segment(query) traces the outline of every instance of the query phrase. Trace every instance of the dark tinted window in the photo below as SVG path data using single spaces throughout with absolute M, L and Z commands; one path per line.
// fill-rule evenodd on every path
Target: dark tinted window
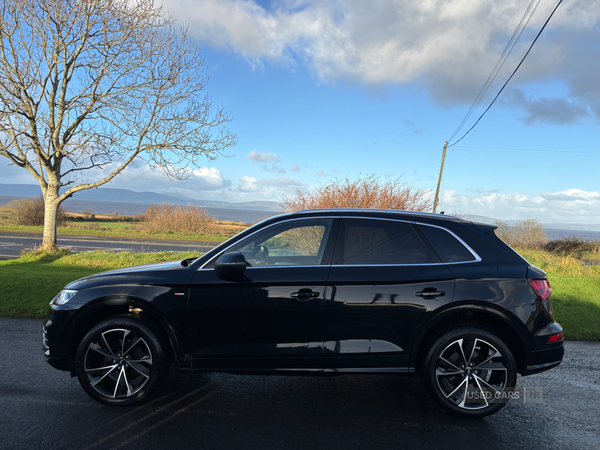
M 448 232 L 442 229 L 429 226 L 421 226 L 421 229 L 430 242 L 442 261 L 446 263 L 471 261 L 476 260 L 474 256 L 461 242 Z
M 343 255 L 343 264 L 353 265 L 372 264 L 415 264 L 431 262 L 427 249 L 409 223 L 405 223 L 385 220 L 348 219 L 347 222 Z

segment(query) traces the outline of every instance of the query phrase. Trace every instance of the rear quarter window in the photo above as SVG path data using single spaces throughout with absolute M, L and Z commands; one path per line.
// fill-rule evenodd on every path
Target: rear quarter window
M 421 225 L 421 229 L 442 261 L 442 262 L 446 263 L 467 262 L 476 260 L 476 258 L 457 238 L 447 231 L 443 229 L 425 225 Z

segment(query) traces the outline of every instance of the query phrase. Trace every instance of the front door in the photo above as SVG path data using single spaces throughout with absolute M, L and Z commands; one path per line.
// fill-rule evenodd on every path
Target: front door
M 186 330 L 186 341 L 191 343 L 189 350 L 195 367 L 216 370 L 234 370 L 239 367 L 248 370 L 323 370 L 323 336 L 324 302 L 328 295 L 326 285 L 333 247 L 333 219 L 302 219 L 281 222 L 258 232 L 235 244 L 224 252 L 240 251 L 246 258 L 248 266 L 241 277 L 232 280 L 219 278 L 210 264 L 196 272 L 192 280 Z

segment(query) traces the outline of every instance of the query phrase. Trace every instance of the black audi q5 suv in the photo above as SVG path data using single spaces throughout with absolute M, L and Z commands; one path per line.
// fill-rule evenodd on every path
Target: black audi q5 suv
M 561 362 L 564 353 L 562 328 L 554 320 L 550 300 L 551 288 L 544 272 L 530 264 L 494 235 L 494 226 L 436 214 L 383 210 L 328 210 L 305 211 L 275 216 L 253 226 L 198 258 L 122 269 L 97 274 L 69 283 L 52 301 L 43 330 L 44 356 L 54 368 L 69 371 L 92 398 L 110 405 L 126 405 L 142 400 L 163 380 L 172 364 L 181 369 L 242 374 L 419 374 L 435 401 L 450 412 L 469 417 L 481 417 L 498 411 L 515 387 L 517 374 L 529 375 L 555 367 Z

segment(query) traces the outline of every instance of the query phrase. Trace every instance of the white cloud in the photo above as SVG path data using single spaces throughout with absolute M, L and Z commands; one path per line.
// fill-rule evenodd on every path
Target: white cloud
M 192 182 L 198 183 L 205 186 L 213 186 L 217 188 L 224 187 L 225 181 L 220 171 L 215 167 L 207 168 L 209 167 L 202 167 L 192 171 L 192 176 L 191 178 Z
M 522 193 L 510 193 L 506 194 L 498 192 L 483 193 L 479 196 L 461 195 L 452 190 L 443 191 L 440 208 L 448 213 L 458 212 L 485 216 L 501 220 L 521 220 L 533 218 L 545 223 L 600 224 L 600 192 L 594 191 L 585 191 L 578 189 L 568 189 L 563 191 L 540 193 L 534 196 L 529 196 Z
M 279 165 L 268 165 L 265 164 L 261 165 L 262 169 L 268 172 L 283 174 L 285 174 L 286 170 L 282 167 Z
M 231 185 L 231 181 L 225 179 L 219 170 L 215 167 L 201 167 L 197 169 L 188 168 L 189 172 L 189 178 L 185 180 L 170 180 L 161 168 L 152 168 L 142 161 L 141 164 L 134 164 L 129 166 L 121 173 L 114 178 L 112 182 L 108 183 L 103 187 L 129 189 L 137 191 L 154 191 L 164 193 L 180 193 L 183 195 L 187 195 L 191 194 L 195 198 L 204 191 L 209 191 L 221 189 Z M 109 170 L 115 169 L 111 167 L 103 173 L 99 170 L 89 171 L 85 175 L 96 180 L 109 174 Z
M 284 0 L 272 3 L 272 7 L 263 7 L 251 0 L 164 0 L 166 9 L 189 22 L 196 38 L 203 43 L 230 49 L 256 65 L 264 60 L 291 64 L 304 63 L 313 69 L 321 80 L 332 82 L 343 79 L 372 85 L 417 82 L 426 87 L 435 99 L 441 102 L 472 101 L 497 60 L 524 13 L 528 3 L 516 0 L 496 1 L 435 0 L 409 1 L 383 0 L 376 2 L 353 0 L 323 2 L 319 0 Z M 519 74 L 521 82 L 545 80 L 558 77 L 585 106 L 590 102 L 586 93 L 600 94 L 596 69 L 600 64 L 600 48 L 598 36 L 598 23 L 600 19 L 600 2 L 592 0 L 574 0 L 561 6 Z M 533 16 L 525 33 L 505 66 L 505 71 L 512 70 L 554 6 L 554 2 L 542 2 Z
M 296 189 L 303 187 L 303 183 L 292 177 L 281 176 L 274 178 L 259 179 L 249 176 L 243 176 L 238 181 L 238 189 L 229 189 L 227 193 L 229 197 L 237 199 L 228 201 L 259 200 L 279 201 L 281 196 L 290 195 L 294 193 Z
M 257 181 L 257 179 L 253 177 L 247 176 L 243 176 L 238 180 L 241 191 L 248 192 L 248 191 L 253 192 L 258 190 Z
M 266 161 L 280 162 L 280 160 L 279 156 L 275 153 L 267 153 L 259 152 L 255 150 L 253 150 L 253 151 L 246 155 L 246 157 L 254 162 L 268 162 Z

